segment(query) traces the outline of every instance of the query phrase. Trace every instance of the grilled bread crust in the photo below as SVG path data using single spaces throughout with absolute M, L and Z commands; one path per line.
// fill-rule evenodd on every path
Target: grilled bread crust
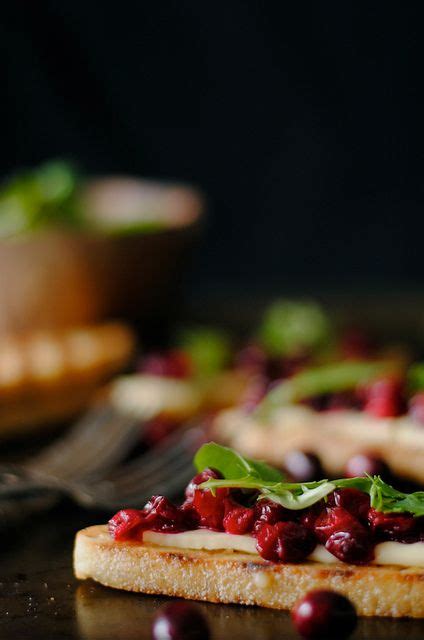
M 66 419 L 83 408 L 97 387 L 127 363 L 133 351 L 135 341 L 132 332 L 126 325 L 116 322 L 110 322 L 102 324 L 83 327 L 76 327 L 61 331 L 39 331 L 26 335 L 5 338 L 0 340 L 0 437 L 15 435 L 21 432 L 26 432 L 40 425 Z
M 345 466 L 350 457 L 358 453 L 373 453 L 384 460 L 395 474 L 424 485 L 424 429 L 406 417 L 381 419 L 373 417 L 361 412 L 345 410 L 330 412 L 317 412 L 305 407 L 291 407 L 281 412 L 272 422 L 264 423 L 236 408 L 225 410 L 218 414 L 212 426 L 212 437 L 247 456 L 263 459 L 277 466 L 281 466 L 285 454 L 293 450 L 303 450 L 318 455 L 326 473 L 333 477 L 343 475 Z
M 74 572 L 78 579 L 92 579 L 106 586 L 124 590 L 152 594 L 160 594 L 202 601 L 255 605 L 276 609 L 290 609 L 298 599 L 311 589 L 332 589 L 344 594 L 355 604 L 358 614 L 363 616 L 424 617 L 424 569 L 374 566 L 357 566 L 344 564 L 328 565 L 313 562 L 301 564 L 274 564 L 252 555 L 236 552 L 220 552 L 185 550 L 140 544 L 136 542 L 116 542 L 111 539 L 104 524 L 83 529 L 77 534 L 74 552 Z

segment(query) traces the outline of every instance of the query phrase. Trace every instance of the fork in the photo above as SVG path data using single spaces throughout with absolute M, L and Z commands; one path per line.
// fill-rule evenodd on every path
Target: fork
M 121 466 L 105 479 L 85 485 L 81 483 L 74 487 L 74 497 L 81 505 L 110 510 L 121 508 L 141 506 L 154 493 L 172 498 L 180 494 L 193 475 L 192 457 L 195 451 L 205 438 L 204 430 L 199 426 L 186 428 L 183 432 L 179 430 L 169 436 L 157 447 Z
M 72 493 L 73 484 L 86 482 L 105 474 L 125 456 L 140 436 L 140 418 L 120 413 L 109 404 L 104 402 L 95 406 L 77 422 L 68 434 L 25 463 L 19 464 L 4 464 L 0 466 L 0 499 L 14 499 L 37 490 L 49 489 L 59 495 L 61 492 Z

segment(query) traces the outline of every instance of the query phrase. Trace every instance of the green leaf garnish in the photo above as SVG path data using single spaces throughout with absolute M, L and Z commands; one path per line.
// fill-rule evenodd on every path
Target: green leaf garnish
M 313 302 L 302 302 L 287 300 L 277 300 L 266 310 L 258 336 L 261 343 L 270 355 L 275 357 L 296 355 L 304 351 L 310 351 L 324 344 L 329 338 L 332 331 L 329 320 L 320 306 Z
M 424 490 L 408 494 L 397 490 L 385 482 L 378 476 L 372 476 L 331 480 L 324 479 L 319 481 L 302 483 L 293 483 L 285 482 L 281 473 L 265 463 L 249 459 L 229 448 L 212 442 L 201 446 L 194 459 L 195 468 L 200 472 L 207 468 L 213 468 L 220 472 L 224 479 L 210 479 L 199 487 L 213 491 L 222 487 L 254 490 L 258 491 L 258 500 L 266 498 L 278 503 L 288 509 L 295 510 L 304 509 L 323 499 L 335 489 L 348 487 L 358 489 L 370 495 L 371 506 L 379 512 L 388 513 L 409 513 L 417 517 L 424 515 Z
M 367 382 L 388 371 L 392 365 L 385 361 L 347 361 L 328 364 L 317 367 L 305 369 L 292 377 L 281 382 L 268 393 L 256 409 L 256 415 L 266 418 L 272 410 L 282 406 L 298 402 L 304 399 L 328 393 L 333 393 L 347 391 L 355 388 L 359 385 Z
M 177 342 L 180 347 L 189 355 L 194 367 L 195 374 L 201 377 L 206 377 L 214 374 L 225 368 L 229 363 L 231 356 L 231 347 L 229 338 L 225 332 L 207 327 L 187 329 L 181 333 Z

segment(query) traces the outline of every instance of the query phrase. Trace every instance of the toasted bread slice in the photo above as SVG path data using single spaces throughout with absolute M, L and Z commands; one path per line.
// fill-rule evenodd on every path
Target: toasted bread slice
M 128 362 L 134 347 L 134 338 L 130 329 L 125 325 L 114 321 L 105 324 L 82 327 L 75 327 L 59 332 L 38 332 L 0 340 L 0 437 L 28 431 L 43 424 L 65 419 L 83 408 L 98 385 L 104 382 L 109 376 L 118 371 Z
M 212 426 L 212 436 L 219 441 L 232 447 L 244 455 L 263 459 L 277 466 L 281 466 L 286 453 L 297 448 L 318 455 L 326 473 L 333 477 L 343 475 L 345 466 L 350 457 L 358 453 L 375 453 L 389 465 L 393 473 L 416 482 L 424 484 L 424 428 L 405 416 L 397 418 L 374 418 L 363 412 L 346 410 L 330 412 L 316 412 L 304 406 L 292 406 L 281 409 L 271 421 L 263 422 L 237 408 L 223 411 L 216 418 Z
M 424 569 L 374 566 L 357 566 L 340 563 L 329 565 L 312 562 L 300 564 L 273 564 L 250 554 L 235 552 L 217 552 L 181 549 L 129 542 L 116 542 L 108 535 L 106 526 L 98 525 L 82 530 L 77 534 L 74 552 L 74 569 L 76 577 L 80 579 L 90 578 L 106 586 L 124 590 L 152 594 L 160 594 L 213 602 L 255 605 L 277 609 L 290 609 L 298 599 L 311 589 L 322 588 L 335 590 L 346 595 L 355 605 L 359 615 L 368 616 L 413 617 L 417 618 L 424 617 Z

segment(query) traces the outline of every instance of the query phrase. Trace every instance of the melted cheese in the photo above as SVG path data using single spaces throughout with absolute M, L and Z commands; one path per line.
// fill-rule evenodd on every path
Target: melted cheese
M 163 533 L 147 531 L 143 535 L 143 542 L 164 547 L 214 551 L 227 551 L 240 552 L 257 555 L 256 546 L 256 541 L 251 535 L 236 535 L 202 529 L 178 533 Z M 383 565 L 395 565 L 405 567 L 424 567 L 424 542 L 418 542 L 410 544 L 406 544 L 395 542 L 384 542 L 375 546 L 375 558 L 372 564 Z M 330 553 L 323 546 L 318 545 L 308 560 L 327 564 L 340 562 L 337 558 Z

